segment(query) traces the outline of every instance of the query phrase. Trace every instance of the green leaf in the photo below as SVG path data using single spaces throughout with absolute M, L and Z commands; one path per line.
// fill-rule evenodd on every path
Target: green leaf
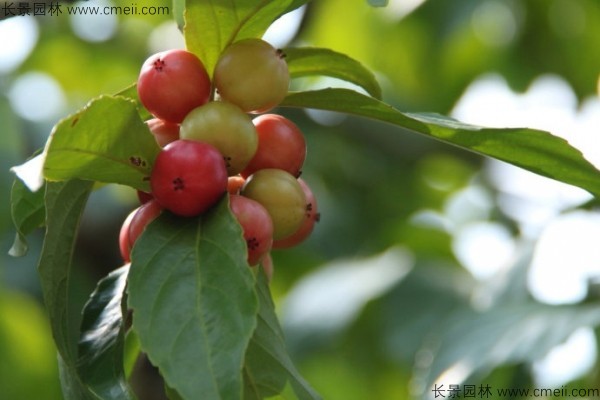
M 124 355 L 123 359 L 124 369 L 126 376 L 129 379 L 131 376 L 135 367 L 135 365 L 140 354 L 140 348 L 139 337 L 134 331 L 130 329 L 127 333 L 125 338 L 124 351 Z
M 303 47 L 301 48 L 286 48 L 284 51 L 291 77 L 293 78 L 317 75 L 318 76 L 327 76 L 337 78 L 357 85 L 363 88 L 372 96 L 379 99 L 381 98 L 381 89 L 373 73 L 359 62 L 344 54 L 336 52 L 332 50 L 321 48 Z
M 81 179 L 123 184 L 145 191 L 150 190 L 148 181 L 154 160 L 159 151 L 157 143 L 139 116 L 135 103 L 123 97 L 101 96 L 76 113 L 60 121 L 54 128 L 45 150 L 44 175 L 48 180 L 58 180 Z
M 27 245 L 26 236 L 37 228 L 43 226 L 45 217 L 44 190 L 39 190 L 35 192 L 30 191 L 20 179 L 15 179 L 11 191 L 11 212 L 13 221 L 17 231 L 14 243 L 9 251 L 10 256 L 19 257 L 25 255 L 27 251 Z
M 69 282 L 71 274 L 73 252 L 80 219 L 94 182 L 77 180 L 71 180 L 62 182 L 49 182 L 46 186 L 45 202 L 46 210 L 46 233 L 38 267 L 43 295 L 55 343 L 62 358 L 68 366 L 74 365 L 77 359 L 78 328 L 70 323 L 78 318 L 72 318 L 75 311 L 70 307 L 69 290 Z
M 289 380 L 299 400 L 312 400 L 321 398 L 302 377 L 295 367 L 287 351 L 283 334 L 276 315 L 273 301 L 270 294 L 267 278 L 261 268 L 259 272 L 256 286 L 259 299 L 259 309 L 257 325 L 246 354 L 244 369 L 244 400 L 259 400 L 276 395 L 282 392 L 286 384 Z
M 96 289 L 84 307 L 81 328 L 81 337 L 79 343 L 79 357 L 77 365 L 77 369 L 84 383 L 101 399 L 110 400 L 122 399 L 129 400 L 134 398 L 126 381 L 123 362 L 125 328 L 124 315 L 127 311 L 123 306 L 123 297 L 130 265 L 126 265 L 114 271 L 98 282 Z
M 467 379 L 474 373 L 486 375 L 493 369 L 502 365 L 536 361 L 543 357 L 552 349 L 563 342 L 580 327 L 592 327 L 600 325 L 600 310 L 597 304 L 553 306 L 530 302 L 507 305 L 495 308 L 483 313 L 468 311 L 453 314 L 435 329 L 436 336 L 426 343 L 435 343 L 435 348 L 424 348 L 423 351 L 433 354 L 433 361 L 427 368 L 416 371 L 416 380 L 425 383 L 423 389 L 427 390 L 439 376 L 453 366 L 459 368 L 461 376 Z M 453 384 L 461 384 L 453 380 Z
M 74 308 L 70 296 L 70 280 L 72 273 L 72 260 L 79 223 L 93 185 L 92 181 L 71 180 L 62 182 L 47 182 L 45 196 L 46 218 L 46 233 L 39 265 L 39 272 L 43 294 L 53 336 L 59 355 L 59 370 L 62 389 L 66 400 L 130 399 L 130 397 L 111 397 L 112 393 L 103 392 L 105 383 L 109 385 L 115 382 L 107 382 L 97 379 L 109 370 L 97 375 L 96 364 L 99 360 L 105 363 L 107 356 L 110 360 L 110 348 L 104 347 L 91 358 L 91 348 L 84 346 L 84 357 L 80 364 L 83 374 L 78 369 L 79 357 L 78 353 L 79 331 L 73 323 L 79 321 L 79 310 Z M 83 325 L 86 331 L 92 327 L 89 314 L 93 307 L 87 306 L 87 318 Z M 94 394 L 88 383 L 99 393 Z M 110 333 L 102 339 L 106 343 Z M 122 359 L 118 360 L 122 367 Z M 97 295 L 91 299 L 98 299 Z M 106 331 L 100 333 L 105 335 Z
M 312 0 L 292 0 L 287 8 L 285 12 L 286 13 L 290 12 L 306 4 Z
M 596 196 L 600 196 L 600 172 L 584 158 L 580 151 L 572 147 L 566 140 L 543 131 L 523 128 L 515 128 L 493 129 L 465 124 L 449 118 L 434 114 L 405 114 L 378 100 L 348 89 L 326 89 L 315 91 L 290 93 L 280 106 L 310 108 L 342 112 L 387 122 L 405 129 L 420 133 L 474 152 L 504 161 L 541 175 L 585 189 Z
M 197 399 L 199 394 L 208 399 L 240 399 L 242 394 L 242 368 L 245 352 L 256 324 L 257 303 L 253 275 L 246 261 L 246 246 L 239 224 L 229 210 L 227 196 L 218 205 L 198 218 L 179 218 L 165 211 L 147 227 L 133 248 L 128 290 L 130 306 L 133 310 L 133 328 L 139 336 L 142 350 L 146 352 L 152 363 L 158 367 L 167 384 L 185 399 Z
M 173 389 L 167 386 L 165 386 L 165 393 L 168 399 L 171 400 L 182 400 L 181 396 Z
M 59 353 L 58 359 L 59 371 L 59 376 L 64 400 L 102 400 L 91 392 L 80 379 L 75 368 L 64 360 Z
M 155 117 L 142 105 L 142 104 L 139 98 L 137 87 L 137 82 L 135 82 L 115 94 L 115 96 L 123 97 L 132 101 L 136 104 L 140 117 L 144 122 Z
M 179 29 L 179 30 L 183 32 L 184 20 L 185 4 L 185 0 L 173 0 L 172 3 L 173 15 Z
M 184 34 L 187 49 L 197 55 L 203 62 L 207 70 L 211 76 L 219 56 L 223 49 L 235 41 L 247 38 L 260 38 L 272 23 L 276 19 L 286 12 L 290 11 L 292 0 L 220 0 L 218 1 L 188 1 L 185 16 Z M 300 2 L 296 2 L 295 7 L 301 6 Z

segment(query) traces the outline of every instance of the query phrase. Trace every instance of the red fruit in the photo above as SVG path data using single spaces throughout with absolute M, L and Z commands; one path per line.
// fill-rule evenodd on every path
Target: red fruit
M 130 253 L 135 243 L 147 225 L 159 215 L 163 209 L 158 202 L 154 200 L 150 200 L 150 201 L 142 205 L 131 212 L 123 223 L 119 236 L 119 242 L 121 254 L 125 262 L 130 262 Z
M 151 176 L 150 181 L 153 196 L 163 207 L 180 216 L 193 216 L 201 214 L 217 202 L 227 190 L 227 172 L 224 159 L 215 147 L 206 143 L 186 140 L 177 140 L 165 146 L 156 159 Z
M 275 114 L 264 114 L 254 119 L 253 122 L 256 128 L 258 135 L 258 149 L 242 173 L 242 176 L 247 177 L 259 170 L 263 169 L 272 168 L 281 169 L 288 172 L 295 177 L 299 176 L 303 164 L 306 156 L 306 143 L 303 135 L 301 131 L 293 122 L 286 118 Z
M 235 216 L 243 230 L 243 234 L 247 244 L 248 256 L 247 260 L 249 265 L 256 265 L 266 253 L 270 250 L 273 239 L 273 225 L 270 217 L 267 211 L 260 203 L 245 197 L 238 195 L 232 195 L 230 198 L 230 207 L 232 212 Z
M 273 242 L 273 248 L 277 248 L 279 249 L 292 247 L 302 242 L 312 233 L 315 223 L 319 221 L 320 215 L 318 212 L 316 199 L 312 191 L 303 179 L 298 179 L 298 181 L 303 190 L 307 200 L 305 219 L 299 229 L 290 236 Z
M 210 96 L 211 86 L 210 79 L 204 65 L 194 54 L 184 50 L 176 49 L 155 54 L 147 59 L 142 66 L 137 83 L 137 89 L 140 100 L 146 109 L 156 117 L 171 122 L 180 123 L 191 110 L 208 102 Z
M 172 142 L 179 139 L 179 135 L 180 127 L 178 124 L 162 120 L 158 118 L 147 120 L 146 123 L 154 137 L 160 147 L 163 147 Z

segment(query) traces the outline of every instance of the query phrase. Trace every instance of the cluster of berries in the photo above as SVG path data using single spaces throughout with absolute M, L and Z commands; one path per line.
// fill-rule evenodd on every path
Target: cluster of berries
M 140 102 L 155 117 L 146 123 L 162 149 L 155 160 L 150 179 L 151 193 L 138 192 L 142 205 L 130 213 L 121 228 L 120 247 L 123 258 L 129 262 L 131 248 L 146 225 L 165 209 L 180 216 L 189 217 L 201 215 L 229 192 L 231 210 L 242 227 L 247 245 L 249 265 L 263 264 L 267 269 L 272 267 L 269 251 L 273 248 L 284 248 L 294 246 L 307 238 L 319 216 L 314 196 L 306 182 L 299 178 L 306 155 L 306 144 L 302 132 L 292 121 L 280 115 L 266 113 L 282 101 L 288 90 L 289 74 L 283 53 L 261 39 L 245 39 L 232 44 L 223 51 L 216 65 L 212 82 L 203 64 L 194 54 L 184 50 L 172 50 L 152 55 L 142 66 L 137 85 Z M 249 114 L 261 114 L 253 119 Z

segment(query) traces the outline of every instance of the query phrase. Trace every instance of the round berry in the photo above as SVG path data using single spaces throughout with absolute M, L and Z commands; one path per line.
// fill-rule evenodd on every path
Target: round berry
M 241 194 L 254 200 L 263 205 L 271 217 L 273 223 L 274 231 L 273 236 L 274 240 L 279 240 L 291 235 L 299 229 L 305 217 L 306 207 L 306 198 L 302 189 L 296 178 L 287 172 L 279 169 L 263 169 L 250 176 L 242 189 Z
M 202 141 L 215 146 L 221 153 L 225 159 L 229 175 L 235 175 L 244 169 L 255 154 L 258 144 L 258 138 L 255 127 L 249 116 L 238 107 L 229 103 L 218 101 L 214 101 L 191 111 L 182 122 L 180 131 L 181 139 Z
M 266 253 L 270 250 L 273 240 L 273 224 L 269 215 L 265 208 L 259 203 L 251 199 L 237 195 L 232 195 L 230 198 L 230 207 L 232 212 L 235 216 L 243 230 L 244 239 L 246 240 L 248 255 L 247 260 L 249 265 L 256 265 Z
M 153 196 L 163 207 L 180 216 L 193 216 L 201 214 L 217 202 L 227 190 L 227 172 L 223 158 L 217 149 L 209 144 L 195 141 L 177 140 L 164 147 L 157 157 L 151 175 L 150 182 Z
M 299 229 L 290 236 L 280 240 L 274 241 L 273 248 L 277 248 L 279 249 L 292 247 L 304 241 L 313 231 L 315 223 L 319 221 L 320 217 L 315 196 L 310 188 L 303 179 L 298 179 L 298 182 L 302 188 L 306 198 L 305 218 Z
M 299 175 L 306 156 L 306 143 L 303 135 L 299 128 L 290 120 L 282 116 L 274 114 L 267 114 L 256 117 L 253 121 L 258 134 L 258 148 L 253 158 L 242 173 L 246 177 L 261 169 L 272 168 L 276 168 L 284 170 L 296 177 L 300 176 Z
M 130 262 L 130 253 L 135 243 L 147 225 L 157 217 L 161 212 L 163 208 L 156 200 L 151 200 L 132 211 L 125 220 L 121 228 L 119 236 L 119 243 L 121 255 L 125 262 Z
M 268 43 L 260 39 L 251 38 L 236 42 L 226 48 L 221 55 L 216 65 L 214 73 L 214 84 L 221 98 L 238 106 L 245 112 L 264 112 L 278 105 L 286 95 L 289 87 L 289 71 L 282 52 L 277 50 Z
M 191 110 L 207 102 L 210 96 L 211 84 L 207 71 L 201 61 L 192 53 L 179 49 L 174 49 L 152 55 L 143 63 L 137 82 L 137 89 L 140 100 L 146 109 L 156 117 L 171 122 L 180 123 Z

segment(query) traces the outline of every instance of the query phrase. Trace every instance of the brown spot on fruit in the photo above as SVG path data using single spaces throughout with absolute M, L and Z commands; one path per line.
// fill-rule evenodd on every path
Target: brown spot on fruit
M 175 191 L 182 190 L 185 188 L 185 185 L 183 180 L 179 177 L 178 177 L 173 180 L 173 187 Z
M 153 65 L 156 71 L 162 71 L 165 66 L 165 62 L 161 59 L 160 58 L 155 61 L 154 61 Z
M 258 240 L 254 237 L 252 237 L 247 239 L 247 246 L 249 250 L 254 250 L 258 248 L 260 244 Z

